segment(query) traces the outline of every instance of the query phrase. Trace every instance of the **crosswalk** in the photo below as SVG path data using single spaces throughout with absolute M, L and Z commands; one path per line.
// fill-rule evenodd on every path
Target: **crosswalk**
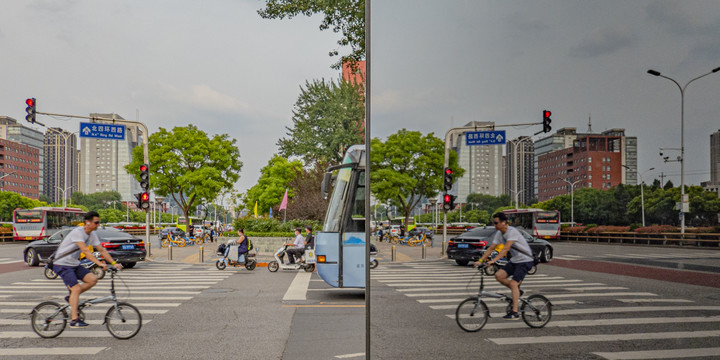
M 0 257 L 0 265 L 4 264 L 8 264 L 19 263 L 23 262 L 23 260 L 15 258 L 6 258 Z
M 635 253 L 629 252 L 620 254 L 610 253 L 586 255 L 581 255 L 565 254 L 552 257 L 555 259 L 568 260 L 588 260 L 611 259 L 624 259 L 647 260 L 689 260 L 712 259 L 720 259 L 720 252 L 712 250 L 707 251 L 695 251 L 691 253 L 681 252 L 669 254 L 667 253 Z
M 45 355 L 52 356 L 65 354 L 80 355 L 95 355 L 108 347 L 78 347 L 67 344 L 63 346 L 63 338 L 112 338 L 101 324 L 103 315 L 111 304 L 99 304 L 84 310 L 89 325 L 91 329 L 67 329 L 52 343 L 53 347 L 38 348 L 34 346 L 42 343 L 32 339 L 40 339 L 30 328 L 30 318 L 29 314 L 34 306 L 43 301 L 52 300 L 62 304 L 68 292 L 59 278 L 51 280 L 43 277 L 25 281 L 20 281 L 7 285 L 0 286 L 0 340 L 9 339 L 30 339 L 26 342 L 33 345 L 23 347 L 19 345 L 5 348 L 0 347 L 0 359 L 23 355 Z M 140 310 L 144 324 L 154 321 L 159 317 L 167 314 L 219 282 L 232 275 L 232 272 L 221 272 L 209 267 L 167 263 L 145 263 L 140 267 L 121 271 L 115 283 L 118 299 L 132 304 Z M 109 295 L 110 283 L 110 276 L 108 273 L 96 286 L 81 296 L 81 300 Z
M 526 294 L 541 293 L 553 302 L 553 317 L 546 327 L 545 336 L 518 337 L 516 333 L 486 332 L 487 340 L 497 345 L 525 344 L 529 345 L 586 343 L 599 344 L 598 351 L 585 355 L 608 359 L 640 359 L 677 358 L 681 354 L 694 357 L 720 356 L 720 348 L 714 346 L 702 348 L 702 344 L 718 344 L 720 340 L 720 307 L 714 303 L 700 304 L 688 299 L 647 292 L 613 284 L 610 277 L 605 283 L 587 281 L 543 274 L 536 274 L 525 278 L 522 287 Z M 447 261 L 439 260 L 388 265 L 374 270 L 371 275 L 376 285 L 388 286 L 398 293 L 448 318 L 447 327 L 455 327 L 455 310 L 460 302 L 470 296 L 477 294 L 479 280 L 476 269 L 454 266 Z M 641 339 L 690 339 L 694 347 L 690 349 L 643 349 L 638 346 L 632 351 L 604 351 L 611 347 L 606 345 L 633 341 Z M 524 322 L 490 321 L 483 330 L 499 330 L 527 328 Z M 492 317 L 496 319 L 504 316 L 506 303 L 491 299 L 485 299 Z M 507 292 L 506 288 L 487 276 L 484 290 L 489 291 Z M 677 331 L 680 324 L 685 331 Z M 564 329 L 559 332 L 552 329 Z

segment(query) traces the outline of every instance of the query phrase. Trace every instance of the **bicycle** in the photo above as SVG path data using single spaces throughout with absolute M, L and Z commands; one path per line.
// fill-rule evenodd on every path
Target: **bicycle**
M 425 244 L 425 245 L 432 246 L 432 239 L 429 237 L 424 233 L 423 233 L 419 235 L 414 235 L 410 237 L 407 241 L 408 246 L 417 246 Z
M 134 306 L 126 302 L 118 301 L 116 296 L 114 283 L 116 274 L 119 270 L 113 266 L 108 266 L 108 270 L 111 275 L 111 282 L 110 295 L 105 297 L 90 299 L 79 304 L 78 309 L 78 316 L 79 320 L 85 321 L 85 316 L 83 309 L 99 303 L 112 302 L 113 306 L 109 308 L 104 317 L 104 324 L 111 335 L 118 339 L 129 339 L 135 336 L 139 332 L 142 325 L 142 317 L 138 309 Z M 70 304 L 61 305 L 53 301 L 46 301 L 35 306 L 31 312 L 31 324 L 34 332 L 43 338 L 54 338 L 61 334 L 65 329 L 70 318 L 67 311 L 70 310 Z
M 182 237 L 178 237 L 174 238 L 169 232 L 166 237 L 161 240 L 161 248 L 165 248 L 172 245 L 170 244 L 174 244 L 177 246 L 181 247 L 185 247 L 187 243 L 186 239 Z
M 490 312 L 482 297 L 487 297 L 496 298 L 508 303 L 506 310 L 509 313 L 512 309 L 512 297 L 499 293 L 484 291 L 484 273 L 485 264 L 481 264 L 478 268 L 481 280 L 479 290 L 477 296 L 472 296 L 462 301 L 458 306 L 456 310 L 456 322 L 461 329 L 467 332 L 476 332 L 482 329 L 485 325 L 490 317 Z M 544 295 L 534 294 L 525 298 L 521 297 L 519 300 L 519 312 L 524 322 L 531 328 L 542 328 L 550 321 L 552 314 L 552 304 Z

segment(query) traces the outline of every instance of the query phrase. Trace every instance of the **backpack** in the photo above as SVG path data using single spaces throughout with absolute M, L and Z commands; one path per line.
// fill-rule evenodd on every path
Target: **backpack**
M 246 237 L 246 239 L 248 243 L 248 251 L 254 249 L 254 247 L 252 243 L 249 238 Z
M 226 249 L 226 245 L 223 243 L 221 243 L 218 247 L 216 253 L 219 254 L 224 254 Z

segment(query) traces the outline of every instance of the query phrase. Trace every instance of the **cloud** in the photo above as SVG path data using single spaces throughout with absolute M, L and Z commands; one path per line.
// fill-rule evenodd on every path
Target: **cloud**
M 635 41 L 635 36 L 627 27 L 621 26 L 615 26 L 611 27 L 599 28 L 590 33 L 576 45 L 570 48 L 570 55 L 576 57 L 594 57 L 614 53 L 624 48 L 631 46 Z
M 245 113 L 249 111 L 250 107 L 248 104 L 237 99 L 230 95 L 224 94 L 204 84 L 193 85 L 188 89 L 180 89 L 174 86 L 167 84 L 159 84 L 161 94 L 165 94 L 164 96 L 168 101 L 184 104 L 188 104 L 200 110 L 215 112 L 230 113 Z
M 656 23 L 671 33 L 676 35 L 685 36 L 695 36 L 716 37 L 720 28 L 720 19 L 717 15 L 717 3 L 712 1 L 704 2 L 696 2 L 674 1 L 664 0 L 666 1 L 651 1 L 646 8 L 646 13 L 649 20 Z

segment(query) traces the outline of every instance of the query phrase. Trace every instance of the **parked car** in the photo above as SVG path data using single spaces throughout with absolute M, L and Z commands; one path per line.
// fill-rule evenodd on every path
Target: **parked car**
M 167 227 L 162 229 L 158 235 L 159 239 L 161 240 L 166 237 L 169 232 L 173 237 L 182 236 L 180 237 L 185 236 L 185 232 L 181 229 L 177 227 Z
M 464 266 L 470 262 L 474 262 L 480 259 L 487 247 L 492 241 L 497 231 L 494 227 L 485 227 L 483 228 L 475 228 L 449 240 L 447 250 L 448 258 L 456 261 L 457 265 Z M 534 255 L 539 255 L 541 262 L 547 262 L 552 258 L 553 252 L 552 245 L 547 241 L 543 239 L 537 239 L 532 236 L 522 228 L 518 229 L 530 246 Z
M 389 230 L 388 228 L 390 234 L 398 236 L 400 235 L 400 225 L 390 225 Z
M 145 244 L 141 239 L 137 238 L 132 235 L 125 232 L 107 228 L 99 228 L 96 233 L 102 245 L 115 260 L 127 268 L 132 268 L 139 261 L 144 261 L 146 256 Z M 56 251 L 62 240 L 75 227 L 63 229 L 45 239 L 33 241 L 27 244 L 23 250 L 23 257 L 28 265 L 33 266 L 37 266 L 41 263 L 46 263 L 50 255 Z

